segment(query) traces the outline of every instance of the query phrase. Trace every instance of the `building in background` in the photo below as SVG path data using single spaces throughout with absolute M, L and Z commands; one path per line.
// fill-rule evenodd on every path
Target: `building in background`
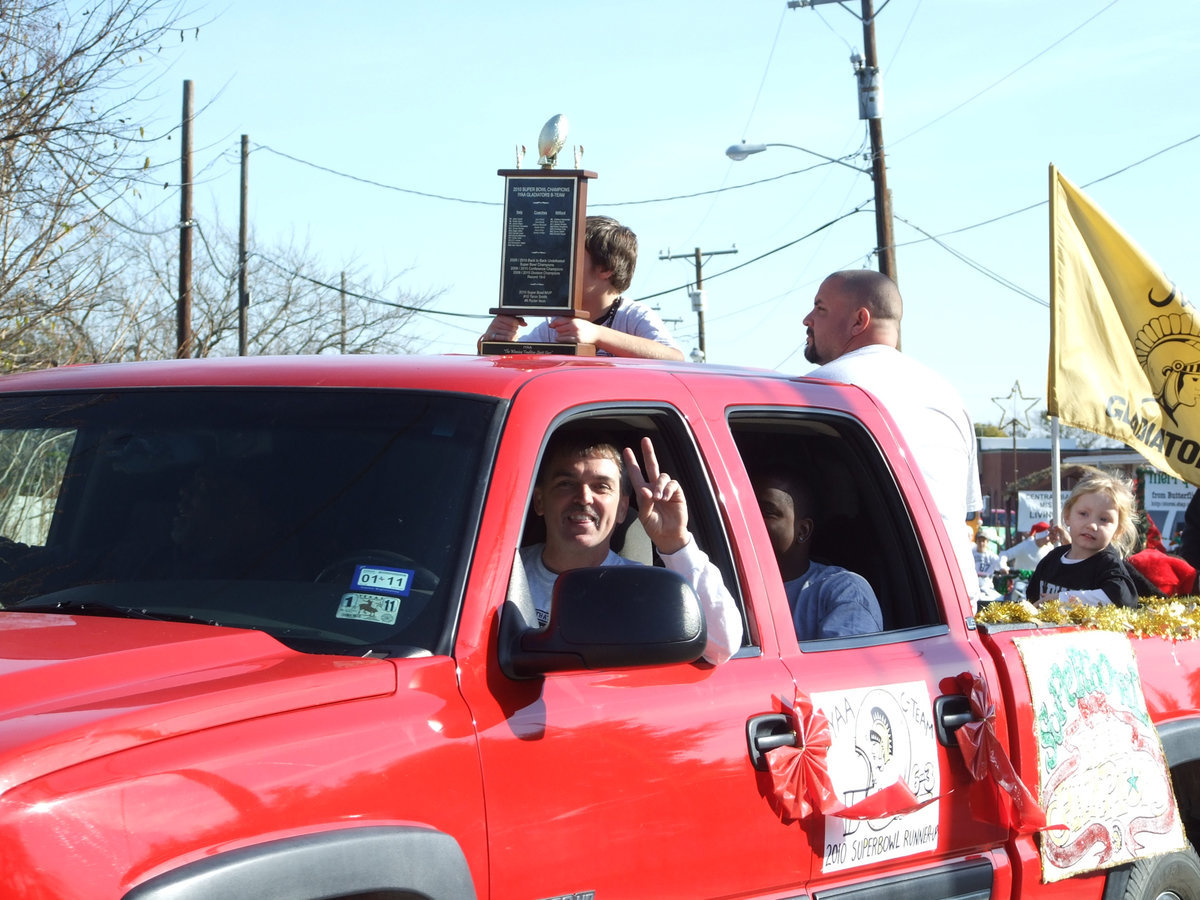
M 981 437 L 978 442 L 981 485 L 984 502 L 983 523 L 1006 536 L 1008 543 L 1040 518 L 1049 518 L 1051 479 L 1051 441 L 1049 437 Z M 1117 472 L 1139 483 L 1138 497 L 1153 518 L 1168 546 L 1194 487 L 1159 473 L 1142 455 L 1123 446 L 1112 448 L 1080 448 L 1074 439 L 1062 439 L 1060 443 L 1063 494 L 1069 493 L 1075 482 L 1073 470 L 1079 466 L 1095 466 Z

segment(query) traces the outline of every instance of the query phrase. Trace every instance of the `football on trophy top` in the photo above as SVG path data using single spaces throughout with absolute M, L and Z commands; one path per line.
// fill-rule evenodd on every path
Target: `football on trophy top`
M 568 118 L 562 114 L 556 114 L 548 120 L 542 128 L 538 140 L 539 165 L 543 169 L 552 169 L 556 167 L 559 153 L 565 145 L 569 126 Z M 573 150 L 573 165 L 576 170 L 579 166 L 585 149 L 581 146 L 575 146 Z M 524 144 L 516 147 L 516 168 L 520 169 L 526 150 Z

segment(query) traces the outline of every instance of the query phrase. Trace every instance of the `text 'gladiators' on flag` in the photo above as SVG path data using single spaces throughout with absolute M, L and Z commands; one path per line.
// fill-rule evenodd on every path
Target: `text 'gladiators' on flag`
M 1200 484 L 1200 317 L 1162 270 L 1086 196 L 1051 166 L 1050 176 L 1051 286 L 1051 334 L 1048 398 L 1049 413 L 1067 424 L 1115 438 L 1138 450 L 1158 469 L 1195 484 Z

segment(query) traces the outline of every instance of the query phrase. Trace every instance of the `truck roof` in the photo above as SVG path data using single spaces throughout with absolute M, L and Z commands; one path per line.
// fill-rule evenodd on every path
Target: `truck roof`
M 479 356 L 462 354 L 394 356 L 350 355 L 228 357 L 66 366 L 4 376 L 0 381 L 0 392 L 64 391 L 123 388 L 240 386 L 255 387 L 382 387 L 427 388 L 508 398 L 533 377 L 552 370 L 602 367 L 662 371 L 695 376 L 700 373 L 745 375 L 786 380 L 789 376 L 768 370 L 669 361 L 561 356 Z

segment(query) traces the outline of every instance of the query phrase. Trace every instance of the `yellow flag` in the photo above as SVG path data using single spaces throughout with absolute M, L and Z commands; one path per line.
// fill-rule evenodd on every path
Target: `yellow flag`
M 1051 278 L 1051 333 L 1048 407 L 1063 423 L 1112 437 L 1140 451 L 1156 468 L 1197 485 L 1200 480 L 1200 317 L 1159 267 L 1086 196 L 1050 166 Z

